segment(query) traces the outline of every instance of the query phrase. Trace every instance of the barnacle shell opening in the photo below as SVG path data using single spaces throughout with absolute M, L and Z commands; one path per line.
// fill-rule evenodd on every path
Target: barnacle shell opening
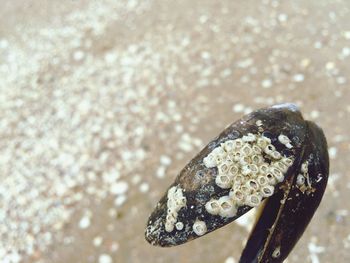
M 271 196 L 274 192 L 275 185 L 284 180 L 284 175 L 293 163 L 293 158 L 284 156 L 271 143 L 271 139 L 259 134 L 248 133 L 241 138 L 226 141 L 214 149 L 203 160 L 204 165 L 208 168 L 218 168 L 218 174 L 215 179 L 216 185 L 223 189 L 230 189 L 230 194 L 226 196 L 221 197 L 217 200 L 209 199 L 205 206 L 207 212 L 213 215 L 219 215 L 223 217 L 232 217 L 236 215 L 237 208 L 244 205 L 252 207 L 258 206 L 264 198 Z M 285 135 L 279 135 L 278 140 L 288 148 L 290 148 L 290 139 Z

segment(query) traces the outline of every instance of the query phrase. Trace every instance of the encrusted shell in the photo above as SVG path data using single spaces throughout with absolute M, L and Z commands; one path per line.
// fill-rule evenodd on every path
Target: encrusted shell
M 146 238 L 152 245 L 167 246 L 178 245 L 208 233 L 225 225 L 248 211 L 253 207 L 260 205 L 265 198 L 269 198 L 268 203 L 273 211 L 267 210 L 263 212 L 265 226 L 259 221 L 257 225 L 261 227 L 260 231 L 267 231 L 262 242 L 256 244 L 254 232 L 249 240 L 251 247 L 258 248 L 254 253 L 246 248 L 242 256 L 242 262 L 253 262 L 246 259 L 254 256 L 264 258 L 265 262 L 270 262 L 272 251 L 262 249 L 272 246 L 272 243 L 266 244 L 269 235 L 267 230 L 275 223 L 275 227 L 280 227 L 281 219 L 277 215 L 283 214 L 286 219 L 296 205 L 302 206 L 298 201 L 309 202 L 305 195 L 315 196 L 315 204 L 305 217 L 309 220 L 298 219 L 302 223 L 300 229 L 296 229 L 294 234 L 287 232 L 290 236 L 288 243 L 285 247 L 274 240 L 274 245 L 282 247 L 278 260 L 285 258 L 302 233 L 315 210 L 322 196 L 327 181 L 328 169 L 328 155 L 314 153 L 319 159 L 312 159 L 306 154 L 312 151 L 324 151 L 326 143 L 322 131 L 303 119 L 300 112 L 294 105 L 285 104 L 255 111 L 239 120 L 228 127 L 185 166 L 170 187 L 169 192 L 174 187 L 183 194 L 185 202 L 180 202 L 176 209 L 169 209 L 169 197 L 167 192 L 159 202 L 149 219 L 146 230 Z M 167 214 L 176 211 L 176 218 L 170 218 L 171 223 L 182 222 L 184 226 L 179 229 L 174 227 L 166 229 Z M 289 212 L 283 208 L 280 201 L 292 208 Z M 303 181 L 298 179 L 299 186 L 296 181 L 299 174 L 308 179 Z M 301 172 L 301 164 L 310 158 L 310 160 Z M 285 199 L 286 193 L 295 195 L 290 199 Z M 319 177 L 317 182 L 314 176 L 317 171 Z M 318 148 L 310 138 L 321 145 Z M 287 233 L 282 227 L 281 234 Z M 325 164 L 320 168 L 321 160 Z M 304 185 L 307 181 L 312 185 Z

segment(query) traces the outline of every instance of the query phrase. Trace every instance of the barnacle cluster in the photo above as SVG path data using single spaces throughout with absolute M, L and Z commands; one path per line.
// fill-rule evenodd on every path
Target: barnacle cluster
M 217 167 L 218 173 L 215 179 L 215 183 L 221 188 L 226 189 L 230 189 L 229 195 L 220 197 L 219 199 L 212 199 L 207 202 L 205 206 L 208 213 L 225 217 L 232 217 L 236 215 L 237 208 L 243 205 L 247 205 L 253 207 L 257 206 L 261 203 L 262 199 L 271 196 L 274 192 L 274 188 L 276 184 L 284 180 L 284 175 L 293 163 L 293 158 L 283 156 L 271 143 L 270 139 L 260 134 L 255 134 L 249 133 L 241 138 L 233 140 L 228 140 L 217 147 L 208 155 L 203 160 L 204 165 L 208 168 L 212 168 Z M 288 137 L 284 136 L 282 140 L 289 146 Z
M 183 223 L 181 222 L 177 222 L 178 213 L 180 209 L 186 206 L 186 198 L 183 194 L 183 193 L 182 189 L 178 186 L 172 186 L 168 191 L 167 196 L 168 198 L 167 203 L 167 207 L 168 207 L 165 225 L 165 229 L 167 232 L 171 232 L 175 229 L 174 228 L 176 222 L 176 228 L 179 230 L 183 229 Z
M 308 165 L 309 167 L 309 161 L 306 161 L 302 163 L 301 168 L 301 173 L 297 175 L 296 184 L 297 186 L 301 192 L 309 194 L 315 191 L 316 190 L 312 187 L 311 182 L 309 175 L 309 170 Z

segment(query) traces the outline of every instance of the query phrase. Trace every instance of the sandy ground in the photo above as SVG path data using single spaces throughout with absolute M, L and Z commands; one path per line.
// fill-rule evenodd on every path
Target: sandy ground
M 331 162 L 329 185 L 321 205 L 306 232 L 289 257 L 287 262 L 348 262 L 350 242 L 349 196 L 350 176 L 347 165 L 350 161 L 349 125 L 350 107 L 349 77 L 350 73 L 350 2 L 346 0 L 278 1 L 211 1 L 205 0 L 153 1 L 121 0 L 84 1 L 13 0 L 1 2 L 0 21 L 0 262 L 133 262 L 222 262 L 231 263 L 237 261 L 248 234 L 247 219 L 239 224 L 233 223 L 204 237 L 184 245 L 168 249 L 151 247 L 144 239 L 144 229 L 147 218 L 156 203 L 178 172 L 204 145 L 227 125 L 254 109 L 282 102 L 295 102 L 307 117 L 322 126 L 328 139 Z

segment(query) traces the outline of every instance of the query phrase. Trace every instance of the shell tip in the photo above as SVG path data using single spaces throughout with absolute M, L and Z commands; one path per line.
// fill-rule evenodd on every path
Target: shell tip
M 298 106 L 292 103 L 285 103 L 281 104 L 278 104 L 271 107 L 277 109 L 281 109 L 285 108 L 291 111 L 298 112 L 296 111 L 300 111 L 299 110 Z

